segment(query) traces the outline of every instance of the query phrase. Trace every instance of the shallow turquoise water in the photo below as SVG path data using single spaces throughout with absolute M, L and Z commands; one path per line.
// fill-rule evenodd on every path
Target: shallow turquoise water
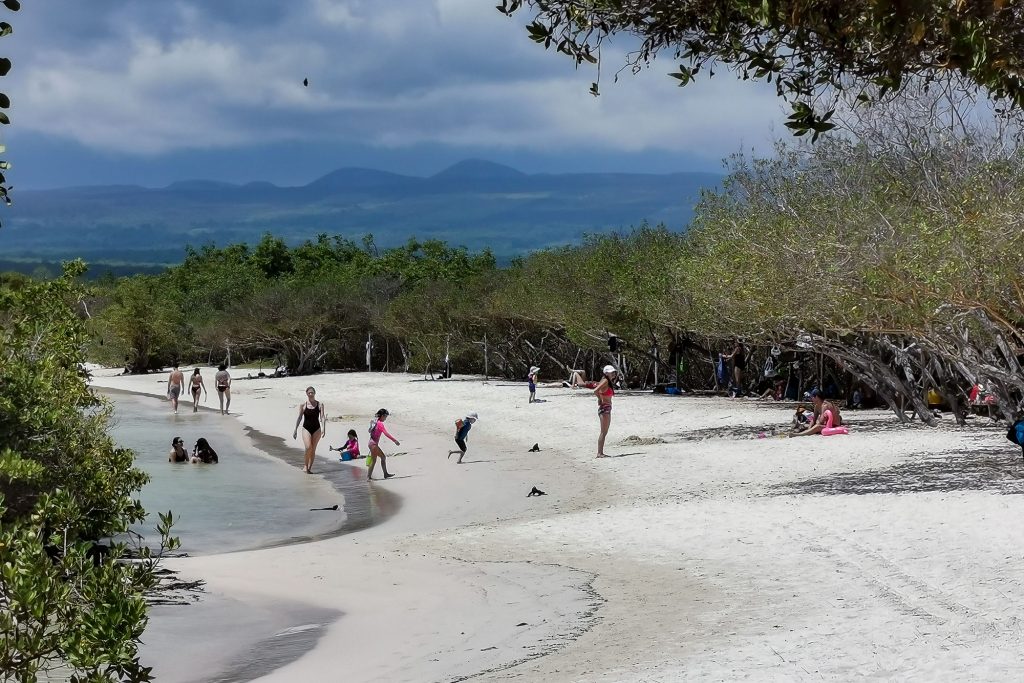
M 181 413 L 173 415 L 166 400 L 115 392 L 103 393 L 115 405 L 111 433 L 120 445 L 136 450 L 138 467 L 150 474 L 151 480 L 141 492 L 141 500 L 149 515 L 146 523 L 135 529 L 150 541 L 156 538 L 157 511 L 173 511 L 175 522 L 172 533 L 180 538 L 182 553 L 201 554 L 239 550 L 303 540 L 339 530 L 345 519 L 342 496 L 320 477 L 311 477 L 256 448 L 234 419 L 209 410 L 193 414 L 183 401 Z M 167 462 L 171 441 L 176 436 L 182 437 L 189 452 L 198 437 L 205 437 L 218 454 L 221 463 L 212 465 Z M 310 508 L 325 507 L 340 503 L 339 511 L 310 512 Z

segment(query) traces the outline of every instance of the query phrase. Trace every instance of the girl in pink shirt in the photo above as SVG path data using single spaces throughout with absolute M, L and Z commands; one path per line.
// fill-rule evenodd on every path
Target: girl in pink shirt
M 386 456 L 380 447 L 379 442 L 382 436 L 385 436 L 391 440 L 397 445 L 401 443 L 387 431 L 384 423 L 389 415 L 388 410 L 381 408 L 376 414 L 375 420 L 371 422 L 369 431 L 370 437 L 368 444 L 371 457 L 368 474 L 368 480 L 371 479 L 377 460 L 380 461 L 385 480 L 395 475 L 388 472 L 386 466 Z

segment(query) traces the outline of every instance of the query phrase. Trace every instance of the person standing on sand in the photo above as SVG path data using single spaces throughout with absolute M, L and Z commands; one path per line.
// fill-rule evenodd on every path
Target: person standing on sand
M 218 393 L 221 414 L 228 414 L 230 406 L 231 398 L 230 388 L 231 384 L 231 377 L 224 363 L 218 366 L 218 371 L 215 376 L 215 386 Z
M 462 419 L 456 421 L 455 426 L 456 428 L 455 441 L 460 450 L 450 450 L 448 454 L 448 458 L 455 453 L 461 453 L 456 464 L 462 464 L 463 458 L 467 451 L 466 439 L 472 426 L 479 418 L 477 412 L 470 412 Z
M 725 360 L 731 360 L 733 364 L 733 378 L 735 385 L 735 396 L 739 397 L 743 395 L 743 376 L 746 366 L 746 350 L 739 339 L 734 339 L 734 346 L 732 352 L 728 355 L 721 356 Z
M 386 466 L 386 456 L 380 447 L 379 443 L 381 436 L 386 436 L 393 441 L 395 445 L 400 445 L 400 442 L 387 431 L 384 422 L 390 414 L 386 409 L 383 408 L 377 411 L 375 419 L 371 422 L 369 430 L 370 436 L 368 443 L 371 458 L 369 467 L 367 480 L 371 480 L 374 469 L 377 461 L 380 461 L 385 480 L 394 476 L 394 475 L 388 472 Z
M 207 395 L 205 385 L 199 368 L 195 368 L 193 375 L 190 378 L 190 391 L 194 401 L 193 412 L 198 412 L 198 406 L 200 394 Z
M 179 398 L 184 384 L 184 376 L 176 363 L 169 376 L 168 383 L 168 390 L 167 394 L 172 406 L 173 412 L 177 415 Z
M 303 440 L 305 448 L 303 472 L 310 474 L 315 457 L 316 446 L 325 434 L 326 424 L 326 417 L 324 405 L 315 399 L 316 393 L 315 389 L 311 386 L 306 388 L 306 399 L 298 408 L 298 415 L 293 433 L 293 439 L 297 438 L 300 423 L 302 424 L 303 432 Z
M 600 425 L 600 434 L 598 439 L 597 458 L 609 457 L 604 453 L 605 439 L 610 426 L 612 407 L 612 398 L 614 394 L 613 383 L 618 375 L 615 367 L 607 364 L 603 369 L 603 376 L 594 391 L 598 401 L 598 413 Z
M 536 402 L 536 391 L 540 368 L 533 365 L 530 369 L 528 376 L 528 383 L 530 395 L 528 403 L 532 403 Z

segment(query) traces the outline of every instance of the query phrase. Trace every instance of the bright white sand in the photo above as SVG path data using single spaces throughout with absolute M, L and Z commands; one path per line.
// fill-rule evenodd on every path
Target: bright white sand
M 545 402 L 529 406 L 527 388 L 463 379 L 433 382 L 397 375 L 337 374 L 234 382 L 233 419 L 290 441 L 303 388 L 313 383 L 331 418 L 325 441 L 337 446 L 354 427 L 365 450 L 365 425 L 379 406 L 391 410 L 389 428 L 403 443 L 384 450 L 408 452 L 388 462 L 397 478 L 368 484 L 402 496 L 399 514 L 373 528 L 321 542 L 242 553 L 182 559 L 171 563 L 185 578 L 204 578 L 215 597 L 257 606 L 284 602 L 340 613 L 312 650 L 260 680 L 446 681 L 475 675 L 484 680 L 621 681 L 846 679 L 861 676 L 897 679 L 1018 679 L 1024 672 L 1021 616 L 1024 605 L 1024 482 L 1019 451 L 993 428 L 891 428 L 896 419 L 881 413 L 847 413 L 854 426 L 850 436 L 756 439 L 762 425 L 788 426 L 790 409 L 742 399 L 617 395 L 607 451 L 624 457 L 595 460 L 596 407 L 589 390 L 538 389 Z M 472 409 L 482 417 L 470 433 L 467 465 L 447 460 L 454 419 Z M 99 372 L 95 384 L 162 396 L 165 376 L 115 377 Z M 322 443 L 315 471 L 342 466 Z M 189 680 L 190 674 L 165 672 L 160 680 Z M 534 484 L 550 495 L 527 499 Z M 542 452 L 525 452 L 536 441 Z

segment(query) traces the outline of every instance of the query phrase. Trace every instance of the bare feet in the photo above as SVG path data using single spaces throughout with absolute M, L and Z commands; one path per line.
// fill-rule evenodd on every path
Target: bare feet
M 605 454 L 601 453 L 596 456 L 598 458 L 604 458 L 611 457 Z

